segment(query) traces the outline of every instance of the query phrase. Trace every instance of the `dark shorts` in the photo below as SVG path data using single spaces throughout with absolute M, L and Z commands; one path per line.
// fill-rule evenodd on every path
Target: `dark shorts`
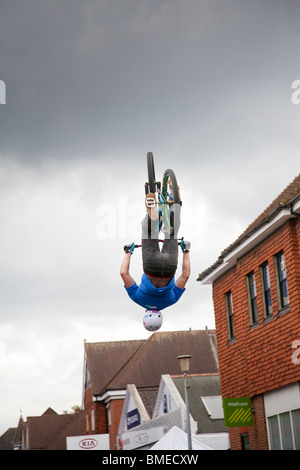
M 168 239 L 164 241 L 161 252 L 160 250 L 159 243 L 157 239 L 142 239 L 142 249 L 143 269 L 145 273 L 150 275 L 157 276 L 162 276 L 173 277 L 176 271 L 178 262 L 178 246 L 177 239 Z
M 157 276 L 173 277 L 176 271 L 178 262 L 178 246 L 177 237 L 172 236 L 165 238 L 161 251 L 158 240 L 158 231 L 157 222 L 150 221 L 147 215 L 146 215 L 142 222 L 142 251 L 143 269 L 146 274 Z

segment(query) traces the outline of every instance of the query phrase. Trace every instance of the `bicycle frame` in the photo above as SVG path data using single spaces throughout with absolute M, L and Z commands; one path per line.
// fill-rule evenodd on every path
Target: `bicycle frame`
M 165 198 L 161 190 L 161 182 L 155 182 L 156 190 L 154 194 L 154 198 L 148 198 L 147 205 L 148 203 L 148 207 L 152 208 L 156 206 L 158 211 L 159 217 L 159 230 L 162 226 L 162 218 L 163 210 L 165 213 L 165 219 L 168 223 L 168 227 L 170 230 L 170 223 L 168 215 L 168 209 L 174 202 L 174 198 L 171 193 L 167 192 Z M 146 196 L 149 192 L 149 185 L 148 181 L 145 185 Z M 169 202 L 166 198 L 170 198 Z
M 156 180 L 154 167 L 153 156 L 150 151 L 147 155 L 148 176 L 148 180 L 145 184 L 145 192 L 146 196 L 152 193 L 153 197 L 147 197 L 147 205 L 148 208 L 157 208 L 159 219 L 159 230 L 160 232 L 164 223 L 165 234 L 170 233 L 175 228 L 171 226 L 171 219 L 175 211 L 170 212 L 169 209 L 172 205 L 182 205 L 182 203 L 176 177 L 172 169 L 165 170 L 162 183 Z M 131 254 L 135 248 L 142 247 L 142 244 L 136 244 L 133 242 L 123 247 L 128 249 Z M 184 252 L 184 237 L 176 238 L 178 244 Z M 166 239 L 157 239 L 158 242 L 164 243 Z M 168 187 L 170 187 L 173 194 L 168 191 Z

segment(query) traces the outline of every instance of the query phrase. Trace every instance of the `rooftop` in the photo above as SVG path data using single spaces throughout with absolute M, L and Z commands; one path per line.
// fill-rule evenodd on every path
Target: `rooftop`
M 0 451 L 3 450 L 13 450 L 13 440 L 14 440 L 17 428 L 9 428 L 5 433 L 0 436 Z
M 197 433 L 212 433 L 225 432 L 226 430 L 223 416 L 219 416 L 215 417 L 210 415 L 205 405 L 205 398 L 209 397 L 213 398 L 218 397 L 221 404 L 221 397 L 220 378 L 218 374 L 209 374 L 203 375 L 188 375 L 189 395 L 189 402 L 190 412 L 194 419 L 198 424 Z M 182 398 L 185 402 L 184 377 L 171 377 Z
M 108 390 L 125 390 L 128 383 L 134 383 L 137 388 L 151 388 L 159 385 L 161 375 L 166 373 L 173 374 L 178 374 L 180 370 L 177 356 L 184 354 L 192 355 L 190 373 L 218 373 L 218 366 L 215 330 L 189 330 L 187 331 L 161 332 L 154 332 L 147 340 L 94 343 L 85 343 L 86 359 L 90 377 L 93 395 L 101 396 Z
M 287 219 L 300 215 L 300 173 L 294 179 L 273 201 L 246 229 L 234 242 L 221 252 L 221 254 L 215 263 L 199 274 L 197 280 L 202 281 L 210 275 L 222 265 L 226 257 L 246 243 L 258 234 L 260 235 L 259 241 L 270 233 L 271 226 L 271 222 L 273 222 L 275 228 L 283 224 Z M 254 245 L 248 244 L 249 249 Z
M 27 421 L 20 420 L 21 423 L 19 427 L 21 431 L 26 429 L 26 432 L 21 433 L 26 440 L 26 442 L 22 441 L 22 449 L 37 450 L 66 450 L 66 437 L 85 434 L 83 412 L 81 411 L 70 414 L 58 414 L 51 408 L 49 408 L 40 416 L 27 417 Z

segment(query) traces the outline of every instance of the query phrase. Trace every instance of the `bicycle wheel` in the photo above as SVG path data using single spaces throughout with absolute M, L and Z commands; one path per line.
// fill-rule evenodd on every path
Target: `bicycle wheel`
M 167 169 L 164 173 L 163 177 L 162 188 L 162 194 L 165 201 L 168 205 L 170 205 L 174 203 L 180 203 L 180 196 L 176 177 L 174 171 L 170 169 Z
M 164 173 L 163 177 L 162 188 L 162 194 L 164 202 L 163 206 L 164 216 L 164 220 L 167 226 L 166 228 L 170 231 L 171 235 L 174 231 L 174 211 L 170 210 L 174 204 L 181 204 L 180 196 L 176 177 L 174 171 L 168 168 Z M 177 228 L 178 230 L 179 226 L 177 226 L 178 222 L 176 223 Z M 177 206 L 176 210 L 179 208 Z
M 147 155 L 147 164 L 148 176 L 149 190 L 151 193 L 155 193 L 156 191 L 156 181 L 155 174 L 154 161 L 152 152 L 148 152 Z

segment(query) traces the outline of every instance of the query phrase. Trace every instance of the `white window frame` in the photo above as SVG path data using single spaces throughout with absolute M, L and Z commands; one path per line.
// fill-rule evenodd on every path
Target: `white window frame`
M 271 434 L 269 424 L 269 418 L 276 416 L 277 418 L 279 434 L 280 446 L 280 450 L 283 450 L 283 439 L 282 432 L 280 415 L 287 413 L 289 413 L 290 422 L 291 426 L 291 433 L 293 448 L 293 450 L 300 450 L 300 449 L 296 449 L 296 444 L 294 431 L 295 425 L 294 427 L 293 416 L 293 411 L 296 411 L 300 409 L 300 408 L 295 408 L 297 409 L 290 410 L 270 416 L 267 417 L 268 440 L 269 446 L 270 451 L 271 449 Z

